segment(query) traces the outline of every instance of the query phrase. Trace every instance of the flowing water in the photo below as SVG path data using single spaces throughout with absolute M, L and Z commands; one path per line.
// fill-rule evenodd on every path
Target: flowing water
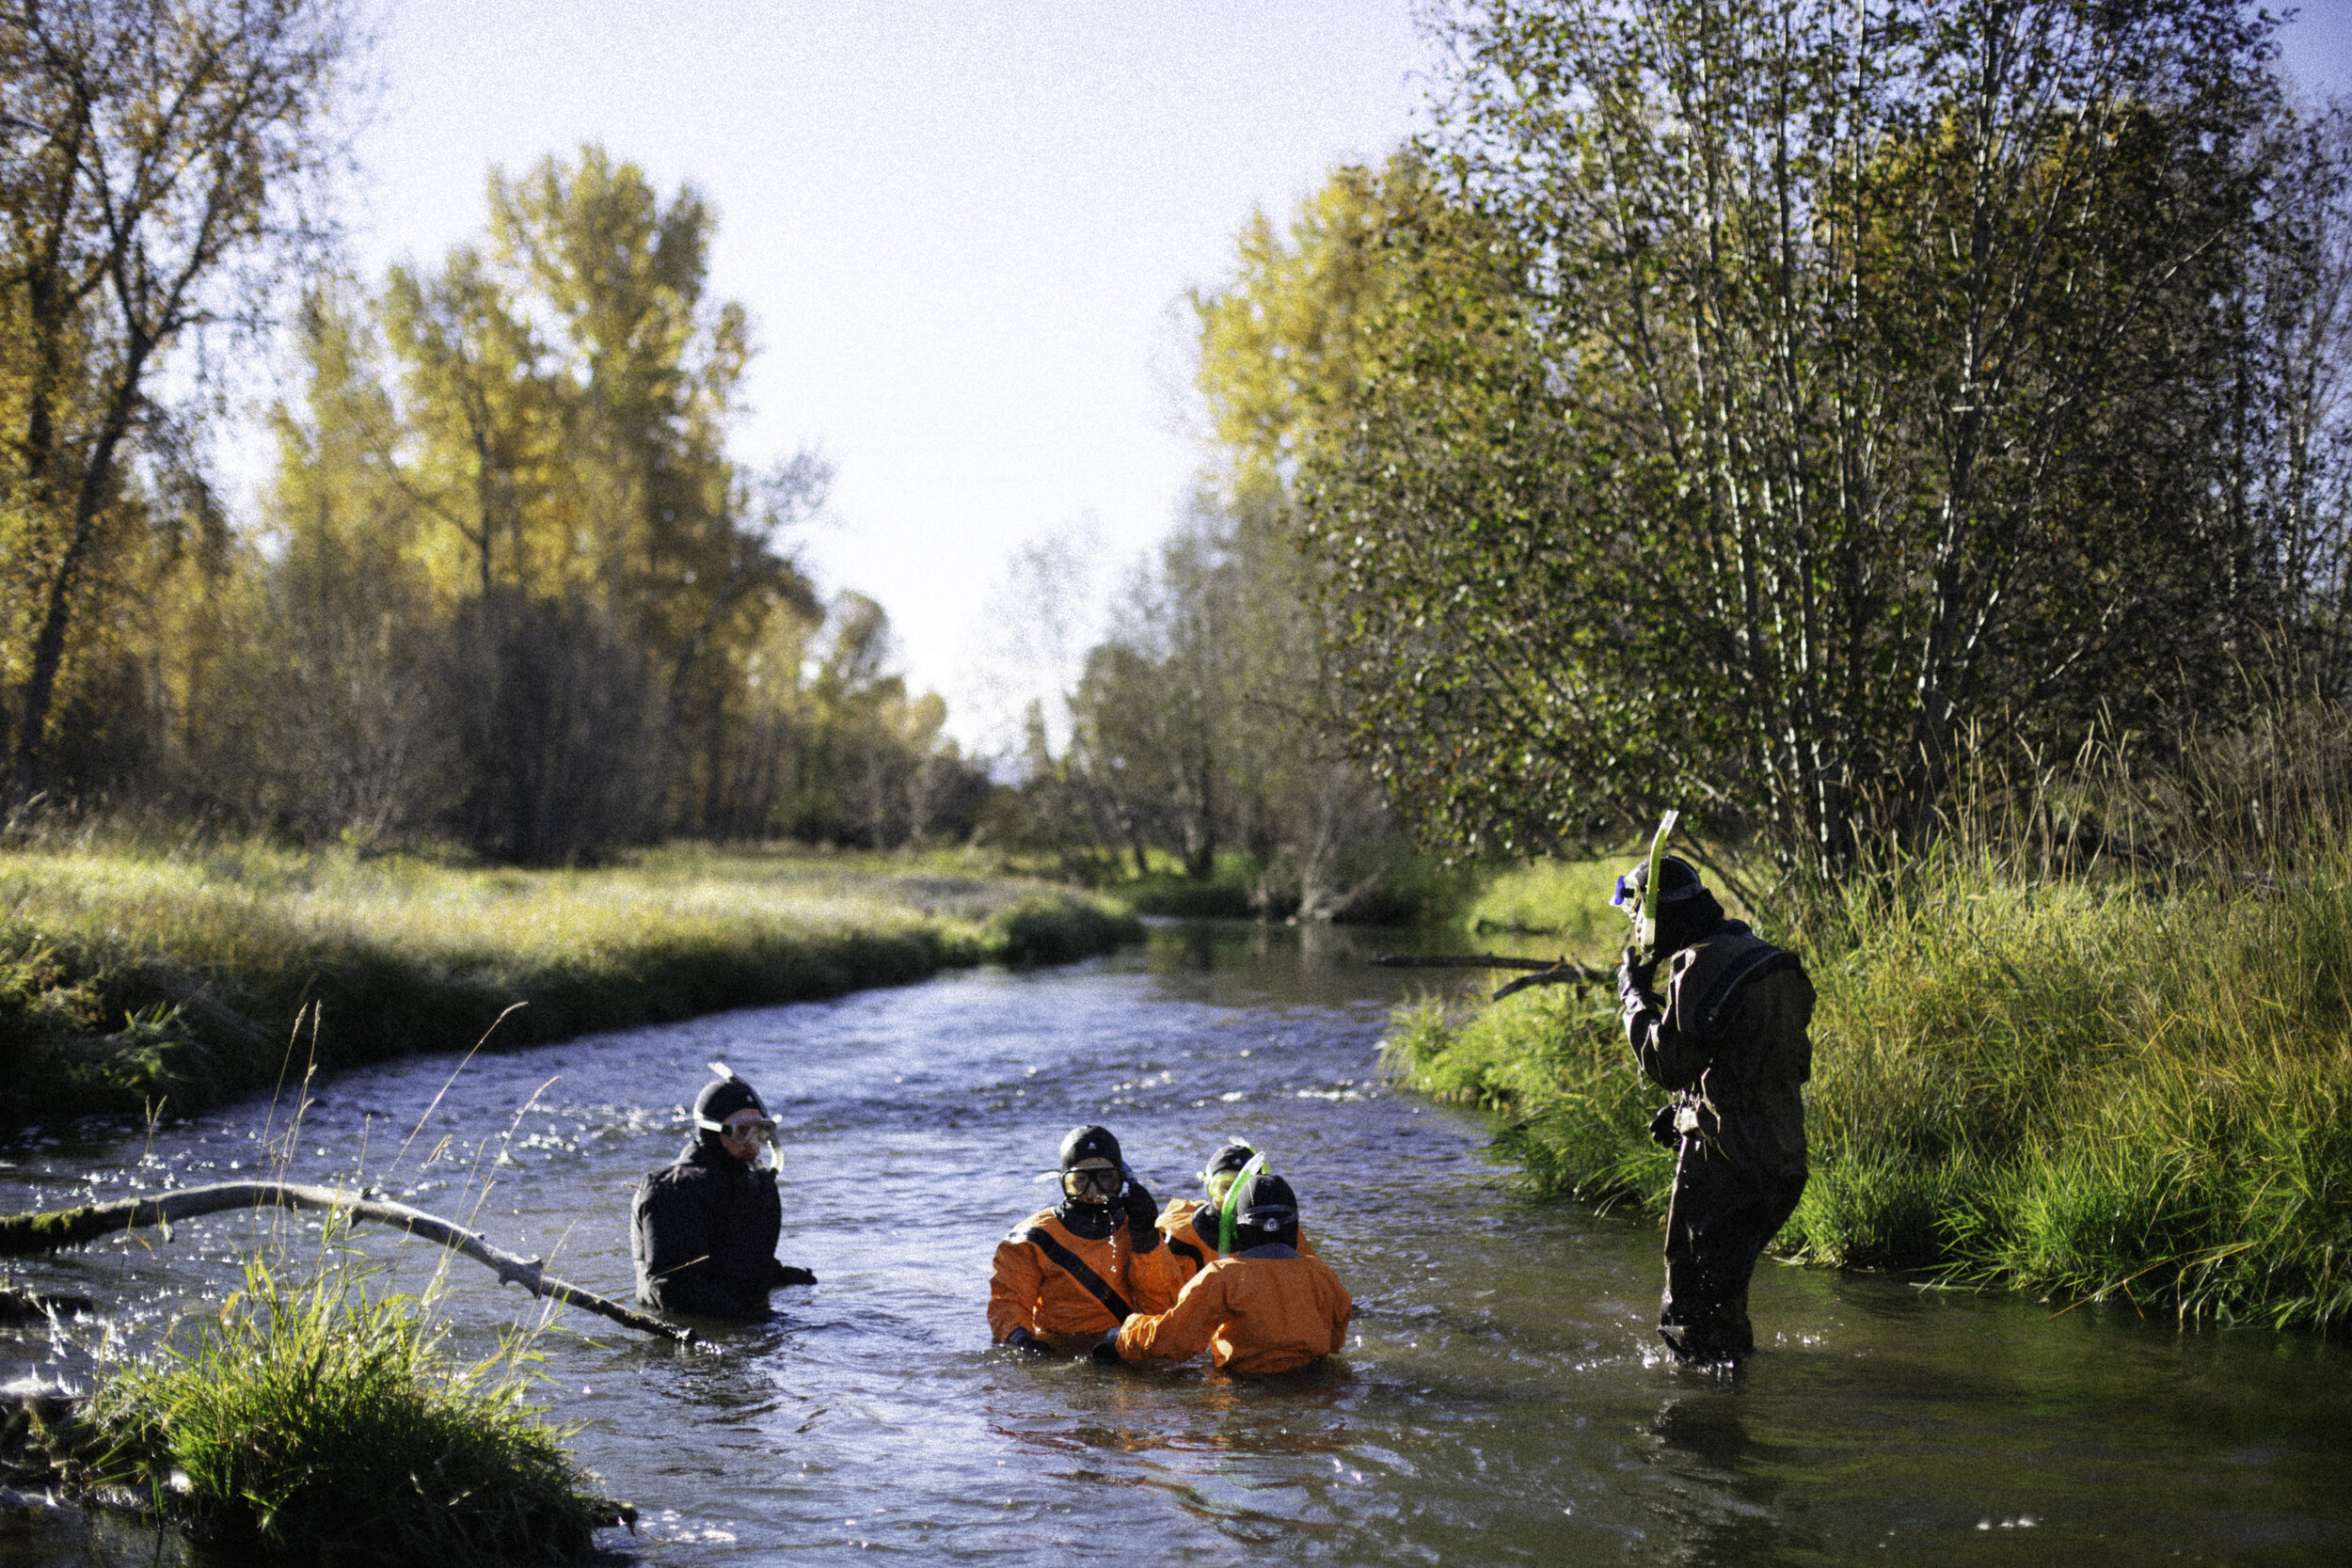
M 324 1084 L 299 1127 L 293 1175 L 310 1180 L 357 1169 L 417 1206 L 476 1219 L 489 1239 L 596 1291 L 628 1295 L 625 1219 L 635 1177 L 673 1157 L 706 1061 L 722 1055 L 763 1088 L 785 1127 L 786 1259 L 814 1268 L 818 1286 L 778 1291 L 779 1321 L 730 1336 L 723 1358 L 676 1351 L 575 1313 L 541 1339 L 548 1402 L 582 1461 L 643 1511 L 638 1536 L 610 1533 L 609 1545 L 658 1564 L 932 1560 L 1711 1563 L 2342 1562 L 2352 1560 L 2352 1357 L 2313 1336 L 2206 1329 L 1767 1263 L 1753 1292 L 1763 1354 L 1738 1380 L 1677 1369 L 1656 1354 L 1657 1230 L 1645 1221 L 1519 1202 L 1482 1156 L 1483 1122 L 1384 1085 L 1375 1058 L 1389 1007 L 1420 978 L 1366 967 L 1375 937 L 1190 924 L 1155 927 L 1147 948 L 1066 969 L 985 973 L 494 1056 L 413 1058 Z M 1107 1123 L 1161 1198 L 1198 1189 L 1188 1175 L 1228 1135 L 1262 1146 L 1301 1192 L 1307 1223 L 1359 1303 L 1348 1352 L 1315 1372 L 1255 1386 L 1204 1372 L 1031 1361 L 990 1347 L 982 1316 L 993 1244 L 1051 1190 L 1035 1179 L 1071 1125 Z M 257 1171 L 289 1112 L 265 1098 L 153 1133 L 78 1127 L 0 1146 L 0 1199 L 15 1210 Z M 224 1217 L 112 1242 L 19 1272 L 33 1284 L 95 1296 L 134 1340 L 228 1292 L 257 1223 Z M 182 1552 L 149 1529 L 56 1513 L 0 1528 L 0 1562 L 143 1561 Z M 462 1348 L 480 1350 L 536 1308 L 458 1259 L 446 1299 Z M 86 1379 L 95 1324 L 0 1339 L 7 1373 Z M 357 1241 L 400 1288 L 421 1287 L 441 1255 L 421 1243 L 363 1228 Z M 317 1240 L 285 1220 L 278 1236 L 298 1258 Z

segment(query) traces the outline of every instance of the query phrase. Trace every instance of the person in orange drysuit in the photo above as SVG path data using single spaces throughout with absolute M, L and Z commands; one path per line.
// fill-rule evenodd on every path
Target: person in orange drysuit
M 1168 1246 L 1176 1288 L 1180 1289 L 1221 1252 L 1221 1208 L 1232 1188 L 1258 1151 L 1247 1144 L 1235 1142 L 1223 1146 L 1211 1158 L 1201 1175 L 1207 1196 L 1206 1203 L 1181 1197 L 1170 1199 L 1157 1222 Z M 1302 1230 L 1295 1243 L 1298 1251 L 1312 1255 L 1317 1250 Z
M 1167 1311 L 1129 1317 L 1115 1335 L 1106 1335 L 1093 1353 L 1098 1359 L 1184 1361 L 1208 1348 L 1217 1369 L 1241 1376 L 1279 1373 L 1304 1367 L 1343 1347 L 1353 1309 L 1350 1296 L 1332 1270 L 1318 1258 L 1297 1250 L 1298 1211 L 1295 1196 L 1285 1179 L 1262 1171 L 1241 1185 L 1236 1203 L 1234 1250 L 1200 1270 Z
M 1156 1207 L 1146 1187 L 1126 1169 L 1117 1138 L 1102 1126 L 1074 1128 L 1062 1142 L 1059 1154 L 1061 1201 L 1018 1225 L 995 1249 L 988 1318 L 993 1340 L 1025 1351 L 1080 1353 L 1133 1314 L 1163 1311 L 1175 1298 L 1177 1287 L 1156 1222 Z

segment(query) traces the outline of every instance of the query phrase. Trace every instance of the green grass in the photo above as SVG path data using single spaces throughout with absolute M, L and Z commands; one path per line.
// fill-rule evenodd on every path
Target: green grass
M 875 856 L 669 848 L 600 869 L 532 871 L 472 868 L 413 857 L 366 859 L 234 844 L 199 847 L 98 847 L 0 853 L 0 1115 L 133 1110 L 164 1098 L 183 1112 L 277 1080 L 298 1013 L 315 1004 L 321 1069 L 472 1045 L 513 1003 L 525 1005 L 499 1024 L 492 1044 L 509 1046 L 926 977 L 946 966 L 1068 959 L 1139 939 L 1136 920 L 1120 906 L 1032 880 L 961 873 L 952 856 L 905 861 Z M 296 1073 L 312 1047 L 305 1027 Z
M 1295 873 L 1243 852 L 1220 853 L 1209 877 L 1186 877 L 1177 857 L 1155 851 L 1149 857 L 1150 874 L 1135 876 L 1132 862 L 1121 858 L 1113 876 L 1099 885 L 1143 914 L 1187 918 L 1289 918 L 1297 909 L 1298 892 Z M 1361 877 L 1378 873 L 1339 921 L 1350 925 L 1403 925 L 1452 919 L 1478 883 L 1477 874 L 1447 866 L 1432 856 L 1409 851 L 1386 860 L 1370 850 L 1349 862 L 1341 880 L 1352 887 Z
M 1540 860 L 1487 877 L 1463 914 L 1463 923 L 1473 935 L 1493 931 L 1559 936 L 1568 948 L 1589 953 L 1604 948 L 1613 950 L 1623 942 L 1626 920 L 1609 902 L 1616 877 L 1638 857 L 1638 850 L 1628 850 L 1623 862 Z
M 2340 856 L 2265 892 L 2121 879 L 2026 882 L 1943 858 L 1810 910 L 1803 950 L 1820 993 L 1808 1118 L 1814 1177 L 1778 1247 L 1797 1258 L 1836 1265 L 1927 1269 L 1954 1281 L 2036 1291 L 2062 1299 L 2113 1299 L 2178 1316 L 2327 1325 L 2352 1316 L 2352 863 Z M 1400 1013 L 1390 1045 L 1392 1064 L 1418 1087 L 1507 1117 L 1497 1152 L 1523 1169 L 1534 1191 L 1662 1208 L 1670 1157 L 1645 1136 L 1648 1112 L 1666 1097 L 1640 1078 L 1617 1032 L 1612 997 L 1581 995 L 1556 988 L 1470 1011 L 1425 1004 Z
M 247 1267 L 245 1287 L 217 1316 L 194 1319 L 152 1359 L 107 1376 L 88 1408 L 84 1484 L 122 1486 L 208 1540 L 306 1561 L 454 1564 L 573 1561 L 588 1553 L 596 1527 L 613 1518 L 527 1398 L 530 1355 L 516 1349 L 471 1367 L 449 1357 L 431 1312 L 412 1296 L 370 1297 L 364 1282 L 329 1266 L 308 1286 L 286 1288 L 259 1261 Z

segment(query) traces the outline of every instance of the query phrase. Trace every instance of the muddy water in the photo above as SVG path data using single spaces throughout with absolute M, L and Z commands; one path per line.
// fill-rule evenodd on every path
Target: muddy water
M 2121 1312 L 1920 1290 L 1899 1280 L 1766 1266 L 1753 1297 L 1765 1354 L 1737 1382 L 1661 1363 L 1648 1330 L 1659 1279 L 1655 1230 L 1642 1222 L 1518 1203 L 1481 1155 L 1482 1124 L 1382 1085 L 1374 1057 L 1388 1008 L 1409 982 L 1360 961 L 1379 938 L 1168 925 L 1142 950 L 1070 969 L 991 973 L 473 1060 L 422 1057 L 325 1085 L 294 1140 L 297 1178 L 353 1172 L 437 1212 L 474 1213 L 491 1240 L 614 1296 L 630 1286 L 623 1224 L 634 1178 L 671 1157 L 705 1061 L 722 1054 L 768 1090 L 785 1127 L 786 1259 L 814 1268 L 818 1286 L 777 1292 L 778 1322 L 732 1335 L 725 1358 L 684 1354 L 575 1316 L 543 1338 L 545 1397 L 584 1462 L 644 1511 L 640 1534 L 609 1544 L 662 1565 L 869 1560 L 1165 1562 L 1215 1557 L 1349 1563 L 2340 1562 L 2352 1560 L 2352 1357 L 2307 1335 L 2176 1330 Z M 1034 1179 L 1070 1125 L 1108 1123 L 1160 1196 L 1185 1191 L 1207 1150 L 1234 1134 L 1270 1150 L 1359 1306 L 1350 1350 L 1320 1372 L 1271 1386 L 1232 1385 L 1202 1372 L 1034 1363 L 990 1348 L 982 1316 L 991 1247 L 1049 1191 Z M 154 1132 L 61 1129 L 0 1146 L 0 1199 L 12 1209 L 254 1171 L 287 1117 L 266 1099 Z M 222 1217 L 21 1270 L 34 1283 L 98 1297 L 132 1338 L 228 1290 L 255 1222 Z M 175 1560 L 183 1549 L 141 1529 L 56 1515 L 0 1527 L 0 1562 Z M 466 1347 L 536 1313 L 461 1260 L 446 1299 Z M 7 1372 L 86 1378 L 95 1326 L 0 1338 Z M 430 1278 L 433 1249 L 363 1231 L 360 1244 L 405 1289 Z M 298 1258 L 318 1244 L 297 1227 L 278 1237 Z

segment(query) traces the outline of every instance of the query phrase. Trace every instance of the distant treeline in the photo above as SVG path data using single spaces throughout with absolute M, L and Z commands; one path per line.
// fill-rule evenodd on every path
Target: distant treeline
M 1432 871 L 1366 771 L 1349 762 L 1331 740 L 1338 721 L 1324 667 L 1312 581 L 1272 498 L 1254 494 L 1232 502 L 1203 488 L 1156 556 L 1135 571 L 1114 602 L 1109 634 L 1086 651 L 1075 689 L 1061 695 L 1070 738 L 1057 754 L 1041 701 L 1029 706 L 1018 785 L 1001 792 L 986 821 L 998 841 L 1057 856 L 1064 870 L 1087 880 L 1136 880 L 1144 907 L 1168 912 L 1247 913 L 1320 921 L 1409 917 L 1428 902 Z
M 428 272 L 396 269 L 374 293 L 332 277 L 309 293 L 297 337 L 310 373 L 302 402 L 275 411 L 278 455 L 257 537 L 231 534 L 216 518 L 166 511 L 134 467 L 76 588 L 82 605 L 32 777 L 63 796 L 157 804 L 312 840 L 447 833 L 495 858 L 547 863 L 674 833 L 739 839 L 781 832 L 875 846 L 968 833 L 984 784 L 939 735 L 946 710 L 936 696 L 913 700 L 887 668 L 888 626 L 878 605 L 849 593 L 823 606 L 781 546 L 784 533 L 822 501 L 827 471 L 810 457 L 754 476 L 728 458 L 723 440 L 748 351 L 740 309 L 705 298 L 708 212 L 690 190 L 664 202 L 635 168 L 595 150 L 491 186 L 491 233 Z
M 666 196 L 599 147 L 490 181 L 484 235 L 373 282 L 343 274 L 311 215 L 336 169 L 329 114 L 355 61 L 337 4 L 0 5 L 0 77 L 19 123 L 0 175 L 10 269 L 0 281 L 0 458 L 8 570 L 0 575 L 0 730 L 12 832 L 51 814 L 153 813 L 302 842 L 376 846 L 452 839 L 492 860 L 559 863 L 666 837 L 801 839 L 878 847 L 977 838 L 1093 879 L 1148 873 L 1217 887 L 1212 905 L 1322 918 L 1363 909 L 1409 851 L 1370 781 L 1323 743 L 1332 719 L 1308 585 L 1277 510 L 1211 496 L 1134 586 L 1068 705 L 1075 739 L 1054 756 L 1038 723 L 1006 786 L 943 736 L 945 705 L 905 689 L 880 606 L 850 592 L 823 602 L 789 553 L 794 529 L 822 507 L 831 472 L 811 453 L 754 473 L 726 446 L 752 346 L 743 311 L 707 292 L 713 215 L 691 186 Z M 277 450 L 255 527 L 234 526 L 215 490 L 202 431 L 221 411 L 210 372 L 276 349 L 294 355 L 300 385 L 271 412 Z
M 822 605 L 787 550 L 787 532 L 821 504 L 829 471 L 811 455 L 749 473 L 726 451 L 751 343 L 743 310 L 707 293 L 712 214 L 690 186 L 666 198 L 598 147 L 490 183 L 488 231 L 429 267 L 396 268 L 374 288 L 336 274 L 310 215 L 334 165 L 326 119 L 352 57 L 338 4 L 156 3 L 0 7 L 0 84 L 11 107 L 0 183 L 8 258 L 0 281 L 0 734 L 8 758 L 8 808 L 155 808 L 312 841 L 450 836 L 499 860 L 554 862 L 675 833 L 733 839 L 783 833 L 878 847 L 970 833 L 986 782 L 940 735 L 945 707 L 890 674 L 883 612 L 853 593 Z M 299 396 L 274 410 L 278 454 L 255 530 L 231 530 L 203 459 L 213 369 L 290 340 L 308 375 Z

